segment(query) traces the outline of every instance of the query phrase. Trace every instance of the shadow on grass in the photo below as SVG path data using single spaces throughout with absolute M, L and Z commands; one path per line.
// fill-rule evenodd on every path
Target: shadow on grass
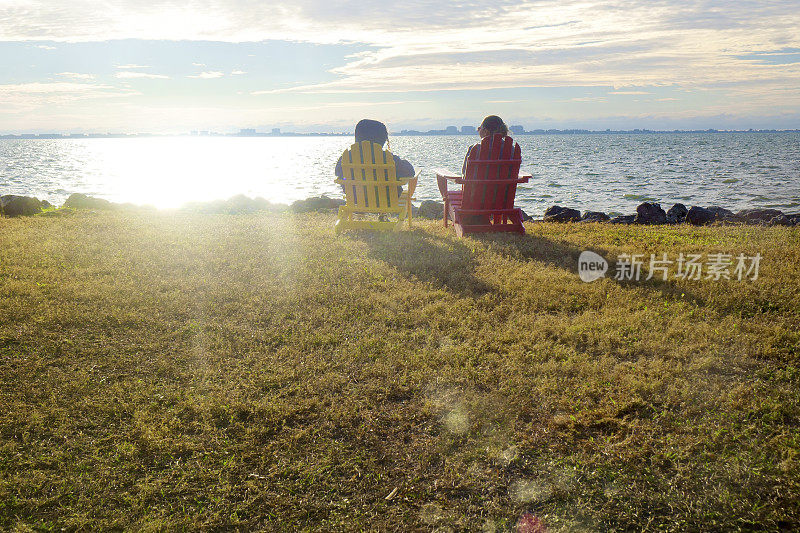
M 474 272 L 476 264 L 471 249 L 462 242 L 443 239 L 419 229 L 395 233 L 369 232 L 353 232 L 351 237 L 368 245 L 370 256 L 390 264 L 406 275 L 442 288 L 459 296 L 474 298 L 493 291 L 492 287 L 474 276 Z
M 608 262 L 608 268 L 605 277 L 623 287 L 643 289 L 660 292 L 665 298 L 687 300 L 699 306 L 705 306 L 705 300 L 669 279 L 665 280 L 657 278 L 660 274 L 656 273 L 652 279 L 645 279 L 648 273 L 646 268 L 649 263 L 649 256 L 643 259 L 639 280 L 615 279 L 617 264 L 613 258 L 614 254 L 605 249 L 596 247 L 581 247 L 527 234 L 523 236 L 504 234 L 479 234 L 472 237 L 505 256 L 522 260 L 532 260 L 569 271 L 578 277 L 578 260 L 582 251 L 590 250 L 603 256 Z
M 474 276 L 476 263 L 472 249 L 459 239 L 448 239 L 437 236 L 420 229 L 395 233 L 352 232 L 352 237 L 363 242 L 368 246 L 370 256 L 390 264 L 405 274 L 424 282 L 430 282 L 462 297 L 479 297 L 494 290 L 492 286 Z M 605 249 L 596 247 L 585 248 L 539 236 L 527 234 L 523 236 L 499 233 L 495 234 L 476 234 L 469 237 L 482 243 L 495 252 L 507 257 L 523 261 L 535 261 L 568 271 L 578 277 L 578 258 L 583 251 L 588 249 L 606 258 L 610 264 L 605 277 L 621 286 L 659 292 L 665 298 L 688 301 L 703 308 L 706 304 L 705 299 L 690 291 L 673 280 L 661 280 L 658 273 L 651 279 L 646 279 L 649 259 L 644 257 L 639 280 L 614 279 L 617 271 L 614 254 Z

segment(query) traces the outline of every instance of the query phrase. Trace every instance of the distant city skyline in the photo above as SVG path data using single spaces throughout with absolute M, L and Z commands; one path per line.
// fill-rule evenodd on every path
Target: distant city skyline
M 527 129 L 652 130 L 695 129 L 794 129 L 800 127 L 800 15 L 796 0 L 686 3 L 681 1 L 501 0 L 495 3 L 414 1 L 396 5 L 369 1 L 332 3 L 315 0 L 264 3 L 245 0 L 187 0 L 165 4 L 148 0 L 116 0 L 112 3 L 76 2 L 61 4 L 46 0 L 13 0 L 0 4 L 0 134 L 43 132 L 87 133 L 99 131 L 177 133 L 193 130 L 222 131 L 277 128 L 326 133 L 351 129 L 360 118 L 382 119 L 392 131 L 437 129 L 443 125 L 476 125 L 484 115 L 496 114 Z
M 76 139 L 109 138 L 164 137 L 269 137 L 304 136 L 353 136 L 353 131 L 327 132 L 313 132 L 283 131 L 279 128 L 273 128 L 268 132 L 245 127 L 237 132 L 223 132 L 200 130 L 181 133 L 147 133 L 143 132 L 131 133 L 118 132 L 114 133 L 32 133 L 0 134 L 0 139 Z M 705 129 L 701 130 L 652 130 L 648 129 L 618 130 L 554 129 L 540 129 L 526 130 L 521 125 L 509 126 L 510 134 L 515 135 L 585 134 L 609 134 L 688 133 L 761 133 L 800 132 L 800 129 L 764 129 L 730 130 Z M 446 128 L 422 131 L 412 130 L 390 131 L 391 136 L 426 136 L 449 135 L 468 136 L 477 134 L 475 126 L 447 126 Z

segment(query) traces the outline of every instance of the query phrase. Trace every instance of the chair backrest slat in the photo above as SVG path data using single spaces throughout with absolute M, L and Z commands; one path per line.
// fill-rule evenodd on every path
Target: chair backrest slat
M 382 183 L 389 182 L 396 182 L 396 171 L 393 154 L 388 150 L 384 150 L 380 144 L 364 141 L 354 144 L 342 154 L 342 168 L 345 185 L 346 204 L 357 209 L 374 210 L 396 209 L 399 203 L 398 188 L 397 184 L 387 185 Z
M 514 180 L 518 178 L 521 161 L 521 150 L 519 146 L 511 137 L 496 134 L 484 138 L 477 149 L 472 149 L 468 156 L 464 177 L 466 181 L 463 186 L 462 201 L 462 209 L 508 209 L 513 208 L 516 190 L 516 183 L 502 183 L 503 180 Z

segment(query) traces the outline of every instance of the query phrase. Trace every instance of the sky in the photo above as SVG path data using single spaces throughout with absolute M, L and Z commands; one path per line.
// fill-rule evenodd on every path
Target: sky
M 0 0 L 0 133 L 45 132 L 130 132 L 179 133 L 197 129 L 232 133 L 241 128 L 293 131 L 350 131 L 360 117 L 386 121 L 391 131 L 477 125 L 483 116 L 494 113 L 525 128 L 650 129 L 800 129 L 800 7 L 797 0 L 732 1 L 636 0 L 443 1 L 299 0 L 283 3 L 258 0 L 69 0 Z

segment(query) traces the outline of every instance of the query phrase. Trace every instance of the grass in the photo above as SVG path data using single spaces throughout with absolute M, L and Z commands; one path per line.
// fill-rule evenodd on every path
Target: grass
M 538 515 L 551 531 L 797 530 L 800 524 L 800 230 L 794 228 L 730 227 L 655 227 L 534 223 L 525 237 L 503 236 L 458 239 L 437 222 L 418 222 L 410 233 L 333 235 L 333 216 L 280 214 L 225 215 L 61 211 L 27 219 L 0 219 L 0 529 L 28 530 L 434 530 L 510 531 L 523 511 Z M 756 281 L 579 281 L 576 256 L 586 248 L 612 259 L 622 253 L 762 253 L 760 275 Z

